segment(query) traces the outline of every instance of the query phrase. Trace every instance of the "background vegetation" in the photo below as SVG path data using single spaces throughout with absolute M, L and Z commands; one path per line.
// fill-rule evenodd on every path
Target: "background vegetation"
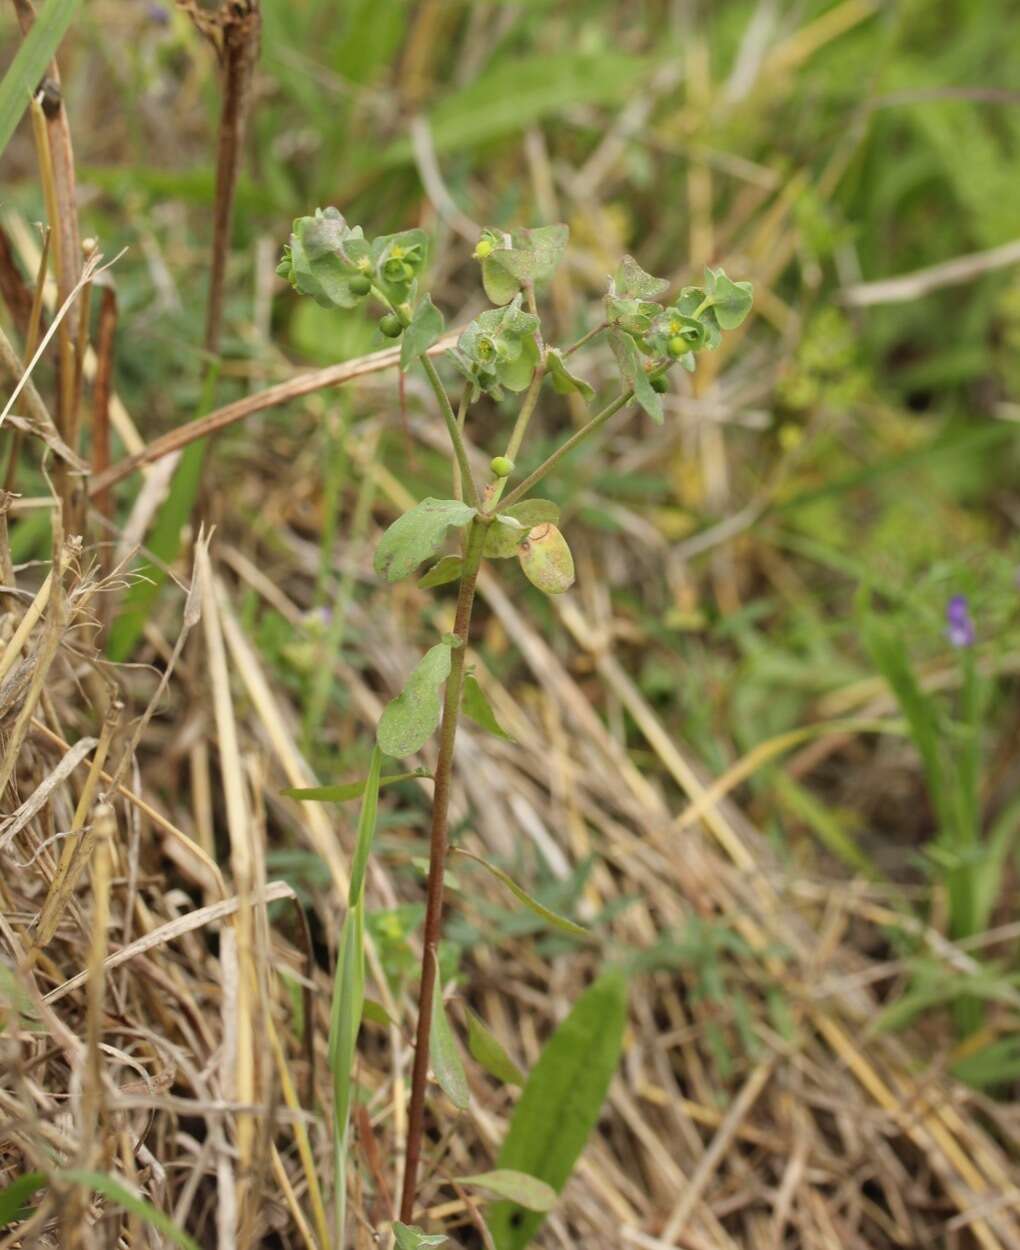
M 455 864 L 442 962 L 463 1044 L 470 1005 L 524 1069 L 597 971 L 622 962 L 631 977 L 630 1027 L 599 1133 L 537 1240 L 546 1246 L 984 1246 L 1020 1245 L 1017 858 L 1018 459 L 1014 424 L 1020 414 L 1020 50 L 1009 0 L 586 1 L 266 0 L 228 260 L 217 370 L 206 321 L 222 74 L 200 27 L 214 7 L 88 1 L 77 13 L 58 58 L 77 169 L 80 232 L 99 241 L 117 297 L 112 461 L 228 403 L 389 345 L 368 322 L 299 300 L 273 273 L 293 217 L 330 203 L 374 234 L 421 224 L 433 235 L 432 296 L 457 326 L 485 307 L 471 253 L 479 226 L 569 222 L 571 252 L 543 301 L 565 343 L 598 321 L 606 276 L 626 250 L 679 287 L 713 263 L 756 286 L 753 318 L 668 399 L 664 427 L 636 418 L 570 460 L 554 488 L 578 566 L 576 589 L 553 605 L 518 576 L 484 579 L 475 638 L 479 677 L 516 744 L 468 733 L 454 837 L 506 867 L 544 903 L 589 925 L 593 943 L 546 930 L 466 860 Z M 314 1175 L 329 1157 L 321 1111 L 330 978 L 357 815 L 350 806 L 294 804 L 283 788 L 364 776 L 377 716 L 452 603 L 408 586 L 384 592 L 370 568 L 378 532 L 412 499 L 449 493 L 441 427 L 422 379 L 383 370 L 250 413 L 170 472 L 167 458 L 116 483 L 109 523 L 92 513 L 64 597 L 9 654 L 19 683 L 0 686 L 8 748 L 0 844 L 5 1035 L 0 1164 L 7 1182 L 53 1163 L 114 1171 L 202 1245 L 316 1246 Z M 401 1138 L 428 794 L 414 778 L 384 790 L 365 921 L 374 945 L 367 993 L 386 1007 L 362 1031 L 350 1203 L 358 1246 L 387 1218 Z M 60 770 L 67 744 L 104 736 L 123 785 L 147 804 L 116 803 L 107 954 L 158 935 L 109 975 L 105 1011 L 69 982 L 95 956 L 94 889 L 81 877 L 34 972 L 23 966 L 76 806 L 96 829 L 87 768 Z M 447 1179 L 492 1167 L 515 1092 L 475 1070 L 469 1114 L 439 1101 L 421 1223 L 478 1245 L 469 1205 Z M 38 439 L 24 439 L 12 474 L 3 640 L 9 646 L 53 559 L 53 510 Z M 32 291 L 45 208 L 32 127 L 25 118 L 2 155 L 3 264 Z M 144 1245 L 141 1217 L 94 1195 L 60 1208 L 55 1195 L 88 1191 L 54 1177 L 29 1235 L 9 1230 L 4 1245 Z M 180 936 L 164 927 L 221 897 L 215 873 L 187 848 L 191 838 L 221 867 L 230 896 L 280 881 L 265 923 L 226 942 L 222 914 Z M 237 958 L 252 961 L 251 1081 L 237 1085 Z M 484 459 L 501 450 L 506 417 L 491 403 L 471 429 Z M 550 392 L 538 417 L 551 440 L 582 414 Z M 947 638 L 947 604 L 965 595 L 975 642 Z M 11 280 L 0 322 L 19 352 L 25 345 Z M 13 10 L 0 11 L 5 64 L 20 42 Z M 33 375 L 46 400 L 53 394 L 53 347 Z M 589 380 L 608 386 L 612 361 L 594 351 Z M 276 1123 L 235 1110 L 250 1103 L 281 1109 Z

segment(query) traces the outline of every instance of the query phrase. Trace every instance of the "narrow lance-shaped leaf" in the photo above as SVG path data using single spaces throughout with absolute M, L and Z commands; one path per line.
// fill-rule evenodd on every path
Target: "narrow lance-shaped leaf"
M 522 1087 L 526 1078 L 507 1053 L 504 1047 L 480 1018 L 470 1008 L 464 1007 L 468 1025 L 468 1050 L 472 1057 L 491 1075 L 503 1083 Z
M 79 5 L 80 0 L 47 0 L 38 10 L 32 28 L 21 42 L 0 83 L 0 155 L 4 151 L 59 45 Z
M 548 1184 L 530 1175 L 510 1169 L 498 1169 L 491 1171 L 458 1178 L 458 1184 L 478 1187 L 511 1201 L 531 1211 L 548 1212 L 555 1205 L 557 1194 Z
M 359 798 L 365 791 L 368 781 L 368 777 L 353 782 L 311 787 L 289 787 L 281 791 L 281 795 L 303 801 L 344 802 Z M 409 780 L 430 777 L 431 773 L 426 769 L 421 768 L 411 771 L 378 777 L 378 783 L 380 787 Z
M 475 515 L 475 510 L 459 500 L 426 498 L 395 521 L 387 530 L 380 542 L 375 554 L 374 569 L 380 575 L 393 582 L 410 575 L 419 564 L 437 553 L 450 527 L 462 527 L 468 524 Z
M 509 742 L 514 742 L 513 737 L 505 731 L 499 723 L 483 689 L 473 674 L 468 674 L 464 677 L 462 700 L 462 710 L 471 720 L 490 733 Z
M 10 1184 L 0 1190 L 0 1229 L 18 1220 L 27 1217 L 23 1214 L 26 1203 L 38 1191 L 48 1184 L 46 1175 L 40 1171 L 32 1171 L 15 1178 Z
M 462 1111 L 469 1106 L 470 1094 L 460 1054 L 445 1008 L 437 962 L 433 961 L 435 969 L 434 999 L 430 1033 L 430 1058 L 433 1071 L 440 1086 L 455 1105 Z
M 430 296 L 426 296 L 415 309 L 410 322 L 404 330 L 401 340 L 400 367 L 404 372 L 408 371 L 416 360 L 434 344 L 443 333 L 444 321 L 442 314 L 433 304 Z
M 355 851 L 351 869 L 348 902 L 351 907 L 361 903 L 365 872 L 375 830 L 376 823 L 382 754 L 377 745 L 373 749 L 358 824 Z
M 108 1174 L 83 1170 L 68 1170 L 56 1174 L 60 1180 L 82 1186 L 109 1199 L 125 1210 L 137 1216 L 183 1250 L 199 1250 L 198 1244 L 173 1221 L 167 1214 L 136 1194 L 117 1178 Z
M 579 999 L 544 1048 L 525 1085 L 497 1160 L 497 1167 L 525 1173 L 549 1184 L 560 1194 L 597 1119 L 619 1059 L 626 1020 L 627 989 L 623 974 L 616 970 L 601 977 Z M 544 1213 L 526 1211 L 517 1203 L 501 1202 L 490 1207 L 487 1220 L 499 1250 L 522 1250 L 532 1239 L 544 1220 Z
M 453 848 L 456 853 L 471 859 L 484 867 L 522 903 L 543 920 L 551 926 L 574 936 L 587 938 L 591 936 L 587 929 L 548 908 L 530 895 L 502 869 L 477 855 L 462 848 Z
M 429 650 L 411 674 L 402 692 L 391 701 L 384 710 L 377 729 L 377 742 L 383 752 L 398 759 L 418 752 L 439 725 L 442 705 L 440 691 L 451 670 L 451 645 L 443 641 Z

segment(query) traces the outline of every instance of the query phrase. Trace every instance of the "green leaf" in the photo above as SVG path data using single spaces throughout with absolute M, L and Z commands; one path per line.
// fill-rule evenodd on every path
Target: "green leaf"
M 527 536 L 529 528 L 508 513 L 498 514 L 495 520 L 489 525 L 483 550 L 484 557 L 492 559 L 504 559 L 517 555 L 517 549 Z
M 616 971 L 603 975 L 579 999 L 544 1048 L 525 1085 L 497 1160 L 497 1167 L 523 1172 L 548 1184 L 560 1194 L 596 1122 L 619 1060 L 626 1021 L 627 989 L 623 973 Z M 544 1219 L 541 1213 L 524 1212 L 518 1204 L 499 1203 L 489 1209 L 489 1224 L 499 1250 L 521 1250 L 531 1241 Z
M 360 227 L 351 228 L 336 208 L 316 209 L 314 215 L 296 219 L 278 272 L 289 280 L 298 292 L 310 296 L 323 307 L 351 309 L 359 305 L 364 297 L 351 290 L 350 280 L 361 273 L 355 262 L 367 254 L 368 247 Z
M 440 1086 L 458 1109 L 465 1110 L 470 1103 L 470 1093 L 461 1057 L 446 1011 L 442 995 L 442 988 L 438 967 L 436 963 L 433 1008 L 430 1032 L 430 1061 L 435 1076 Z
M 408 371 L 415 361 L 433 345 L 443 333 L 444 327 L 443 315 L 432 302 L 431 296 L 427 296 L 417 305 L 410 322 L 404 330 L 401 341 L 400 367 L 404 372 Z
M 406 1225 L 398 1221 L 393 1224 L 397 1250 L 417 1250 L 421 1247 L 432 1247 L 441 1245 L 448 1240 L 445 1235 L 439 1234 L 426 1235 L 418 1226 Z
M 137 1216 L 184 1250 L 199 1250 L 198 1244 L 166 1214 L 136 1194 L 117 1178 L 105 1173 L 74 1169 L 54 1174 L 61 1180 L 80 1185 L 109 1199 L 125 1210 Z
M 560 510 L 557 504 L 550 500 L 539 498 L 533 498 L 524 500 L 508 508 L 503 515 L 509 515 L 527 529 L 542 524 L 558 524 L 560 516 Z
M 537 498 L 523 501 L 510 507 L 504 513 L 498 513 L 495 521 L 490 524 L 483 551 L 486 558 L 509 558 L 518 555 L 518 549 L 527 537 L 530 530 L 536 526 L 544 524 L 556 524 L 559 519 L 559 507 L 551 501 Z
M 364 999 L 364 904 L 360 899 L 356 905 L 348 907 L 341 930 L 333 988 L 328 1046 L 328 1054 L 333 1096 L 333 1134 L 335 1181 L 340 1206 L 344 1195 L 339 1185 L 344 1173 L 347 1152 L 346 1146 L 350 1112 L 353 1099 L 353 1074 L 357 1039 L 361 1023 Z M 338 1215 L 337 1224 L 343 1226 L 342 1215 Z
M 18 1177 L 0 1191 L 0 1230 L 10 1224 L 23 1219 L 29 1214 L 24 1209 L 29 1198 L 48 1183 L 46 1175 L 39 1171 L 32 1171 Z
M 561 354 L 557 349 L 549 349 L 546 353 L 545 361 L 547 370 L 551 376 L 554 388 L 558 393 L 565 394 L 573 392 L 579 393 L 587 402 L 595 395 L 594 387 L 576 375 L 572 374 L 567 367 Z
M 501 1082 L 517 1086 L 523 1086 L 525 1079 L 524 1075 L 507 1053 L 503 1046 L 480 1018 L 469 1008 L 465 1006 L 468 1024 L 468 1050 L 472 1057 L 491 1075 Z
M 460 579 L 463 564 L 462 557 L 455 555 L 445 555 L 425 574 L 418 580 L 418 586 L 423 589 L 434 588 Z
M 520 291 L 520 282 L 496 259 L 489 257 L 482 261 L 482 283 L 487 296 L 494 305 L 504 305 L 510 302 Z
M 444 540 L 448 528 L 466 526 L 475 515 L 475 510 L 459 500 L 430 498 L 425 499 L 394 522 L 387 530 L 379 544 L 375 555 L 374 566 L 376 573 L 393 582 L 409 575 L 424 561 L 437 553 Z
M 474 722 L 490 733 L 509 742 L 517 741 L 501 727 L 483 689 L 474 675 L 469 673 L 463 679 L 462 710 Z
M 77 10 L 80 0 L 48 0 L 38 9 L 32 28 L 21 42 L 0 83 L 0 155 L 4 151 L 20 119 L 30 102 Z
M 633 341 L 627 334 L 615 330 L 610 333 L 610 342 L 622 375 L 634 390 L 635 399 L 640 405 L 657 423 L 661 424 L 664 420 L 661 398 L 652 386 Z
M 721 329 L 730 330 L 737 328 L 747 316 L 753 301 L 753 285 L 748 281 L 732 282 L 721 268 L 716 269 L 706 268 L 706 291 L 711 298 L 716 318 Z
M 479 856 L 462 848 L 453 848 L 456 853 L 471 859 L 484 867 L 522 903 L 549 925 L 573 936 L 587 938 L 591 937 L 589 930 L 551 910 L 530 895 L 503 870 Z
M 613 279 L 613 294 L 622 299 L 630 299 L 649 300 L 665 291 L 669 285 L 668 280 L 656 278 L 645 271 L 631 255 L 624 255 Z
M 352 863 L 348 896 L 348 906 L 355 906 L 362 897 L 365 871 L 375 831 L 382 756 L 377 745 L 372 752 L 357 829 L 355 852 Z
M 569 238 L 569 227 L 563 223 L 532 229 L 520 228 L 512 232 L 512 248 L 500 249 L 492 254 L 491 259 L 499 263 L 512 275 L 520 281 L 542 281 L 551 277 L 564 254 Z
M 457 1178 L 459 1184 L 479 1187 L 535 1212 L 548 1212 L 555 1204 L 557 1197 L 556 1191 L 543 1181 L 527 1174 L 510 1169 L 499 1169 L 488 1172 Z
M 382 1005 L 377 1000 L 365 998 L 362 1005 L 362 1018 L 363 1022 L 374 1024 L 387 1030 L 396 1023 Z
M 973 1054 L 969 1054 L 951 1065 L 951 1072 L 955 1077 L 978 1089 L 989 1089 L 1010 1084 L 1020 1078 L 1020 1035 L 1014 1034 L 994 1040 Z
M 358 798 L 363 794 L 368 783 L 368 777 L 354 782 L 303 788 L 295 787 L 287 788 L 281 791 L 281 795 L 303 801 L 345 802 Z M 411 771 L 378 777 L 378 783 L 380 787 L 409 780 L 429 777 L 433 775 L 426 769 L 421 768 Z
M 411 674 L 402 692 L 391 701 L 384 710 L 377 729 L 377 742 L 382 751 L 395 758 L 402 758 L 419 751 L 438 726 L 441 715 L 440 691 L 450 672 L 451 664 L 451 645 L 442 641 L 428 651 Z

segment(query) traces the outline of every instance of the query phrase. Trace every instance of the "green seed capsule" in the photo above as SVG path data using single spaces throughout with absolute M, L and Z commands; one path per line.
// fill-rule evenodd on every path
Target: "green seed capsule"
M 474 258 L 480 261 L 489 257 L 492 253 L 494 249 L 494 245 L 491 239 L 483 237 L 477 244 L 473 254 Z
M 668 389 L 668 383 L 665 374 L 660 373 L 650 377 L 650 383 L 654 391 L 660 394 L 666 393 Z
M 574 582 L 574 562 L 568 545 L 559 529 L 550 523 L 534 527 L 518 549 L 518 558 L 522 569 L 527 577 L 537 588 L 550 595 L 564 593 Z
M 404 327 L 399 317 L 391 313 L 383 316 L 379 321 L 379 329 L 386 337 L 393 338 L 398 338 L 402 334 Z
M 690 343 L 682 335 L 676 335 L 669 340 L 668 349 L 670 356 L 676 359 L 685 354 L 690 348 Z
M 370 278 L 362 274 L 358 274 L 349 279 L 349 287 L 352 293 L 357 296 L 365 296 L 370 292 L 372 284 Z
M 512 473 L 515 466 L 513 461 L 509 458 L 505 456 L 495 456 L 490 462 L 490 469 L 497 478 L 503 478 L 507 477 Z

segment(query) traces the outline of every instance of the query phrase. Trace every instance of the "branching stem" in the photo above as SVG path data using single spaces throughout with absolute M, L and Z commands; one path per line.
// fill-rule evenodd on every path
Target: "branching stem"
M 550 454 L 548 458 L 510 492 L 501 505 L 502 511 L 523 499 L 531 489 L 551 471 L 561 459 L 585 441 L 633 398 L 633 389 L 628 389 L 610 403 Z
M 419 1165 L 424 1134 L 424 1118 L 437 953 L 441 927 L 445 865 L 448 851 L 448 819 L 453 758 L 460 710 L 467 644 L 478 573 L 488 527 L 475 519 L 468 529 L 453 632 L 460 644 L 452 652 L 450 673 L 446 683 L 438 759 L 436 765 L 430 841 L 430 856 L 415 1053 L 413 1067 L 400 1216 L 402 1222 L 411 1223 L 413 1218 Z

